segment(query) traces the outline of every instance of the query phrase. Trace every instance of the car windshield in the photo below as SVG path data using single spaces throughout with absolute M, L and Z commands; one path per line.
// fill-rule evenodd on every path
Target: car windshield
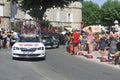
M 50 39 L 50 36 L 48 35 L 44 35 L 43 34 L 42 39 Z
M 37 37 L 21 37 L 19 41 L 20 42 L 40 42 L 39 38 Z
M 55 36 L 51 35 L 52 36 L 48 35 L 42 35 L 41 39 L 43 39 L 48 40 L 46 39 L 56 40 L 57 38 Z

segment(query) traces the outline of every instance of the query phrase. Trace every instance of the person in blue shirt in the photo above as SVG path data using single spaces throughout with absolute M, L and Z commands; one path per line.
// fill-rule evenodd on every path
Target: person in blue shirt
M 85 40 L 83 36 L 84 35 L 80 35 L 82 36 L 80 43 L 81 47 L 81 51 L 85 50 L 84 49 L 85 44 Z

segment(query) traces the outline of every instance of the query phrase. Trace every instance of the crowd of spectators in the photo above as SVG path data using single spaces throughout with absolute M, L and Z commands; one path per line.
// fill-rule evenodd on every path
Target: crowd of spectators
M 93 33 L 91 28 L 89 27 L 86 33 L 85 31 L 84 34 L 79 32 L 76 31 L 78 30 L 74 30 L 72 33 L 70 32 L 66 34 L 67 36 L 67 51 L 72 55 L 76 55 L 80 54 L 77 52 L 82 51 L 80 52 L 85 51 L 89 52 L 88 53 L 86 56 L 89 58 L 93 58 L 94 56 L 92 54 L 94 50 L 100 51 L 98 52 L 101 54 L 101 58 L 99 59 L 104 60 L 108 61 L 107 60 L 112 63 L 115 63 L 115 57 L 116 59 L 115 55 L 119 56 L 120 58 L 120 55 L 117 54 L 120 54 L 120 50 L 117 48 L 120 47 L 120 33 L 113 28 L 112 29 L 109 34 L 107 32 L 103 31 L 102 31 L 98 33 Z M 106 58 L 107 50 L 108 51 L 108 55 Z M 118 47 L 117 45 L 118 43 Z M 84 55 L 84 52 L 83 53 Z
M 19 39 L 19 35 L 16 31 L 12 30 L 5 30 L 4 28 L 0 28 L 0 48 L 5 48 L 10 49 L 15 42 Z

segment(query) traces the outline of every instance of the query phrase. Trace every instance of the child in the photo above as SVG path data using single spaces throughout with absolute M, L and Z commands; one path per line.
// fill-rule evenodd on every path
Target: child
M 82 39 L 80 43 L 81 45 L 81 51 L 84 51 L 85 40 L 83 36 L 82 35 Z
M 80 46 L 79 47 L 81 50 L 81 52 L 78 51 L 77 55 L 83 55 L 83 52 L 82 51 L 84 51 L 85 44 L 85 40 L 83 35 L 80 35 L 80 44 L 79 42 Z

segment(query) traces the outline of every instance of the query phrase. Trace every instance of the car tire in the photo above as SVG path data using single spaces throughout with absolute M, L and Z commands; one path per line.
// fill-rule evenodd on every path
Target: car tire
M 16 58 L 14 57 L 11 58 L 14 60 L 16 60 Z
M 45 55 L 42 59 L 42 60 L 46 60 L 46 56 Z
M 52 43 L 51 48 L 52 50 L 54 48 Z
M 58 44 L 56 48 L 59 48 L 59 44 Z

